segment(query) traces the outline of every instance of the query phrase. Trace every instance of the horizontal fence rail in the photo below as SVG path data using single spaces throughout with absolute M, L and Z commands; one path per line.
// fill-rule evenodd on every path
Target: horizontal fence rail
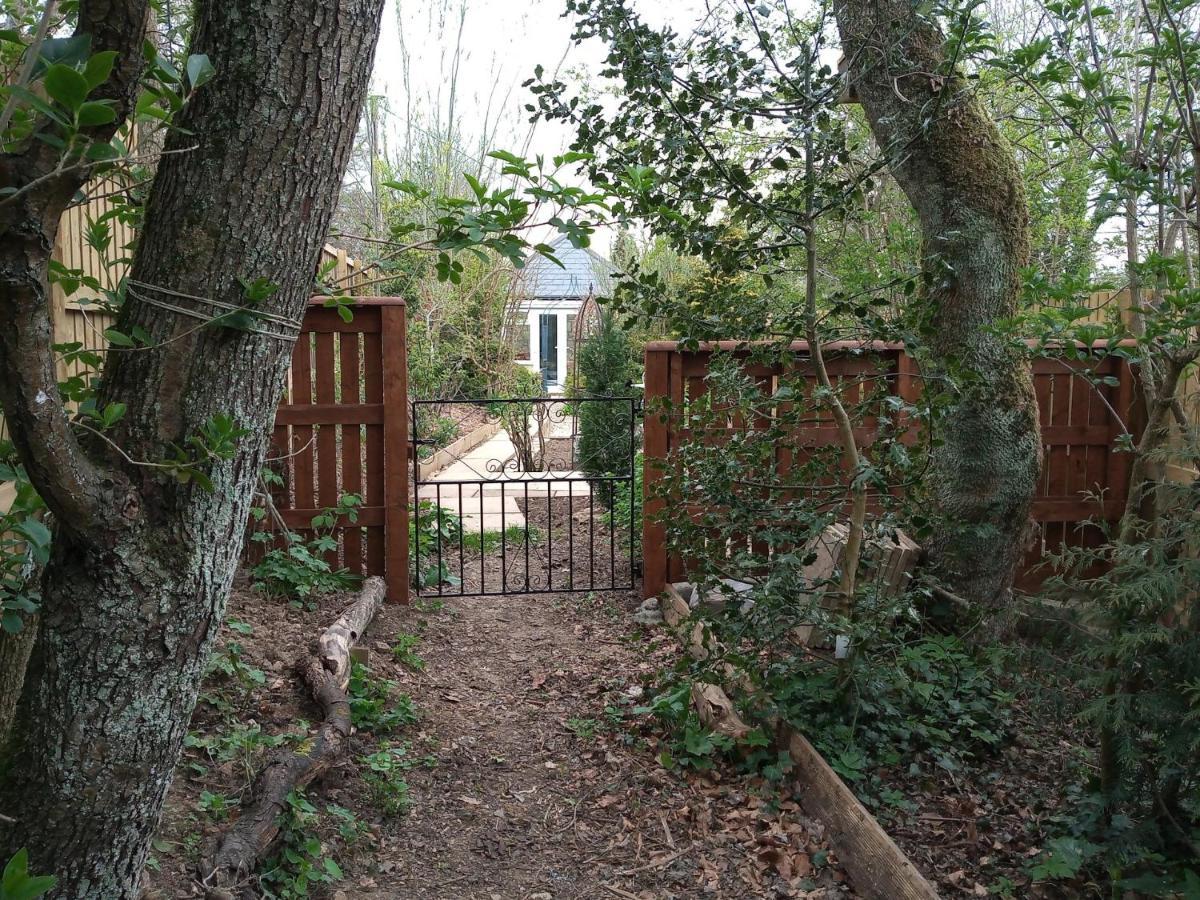
M 386 576 L 389 600 L 404 602 L 408 597 L 408 460 L 409 454 L 406 355 L 406 311 L 403 299 L 357 298 L 350 307 L 354 317 L 348 323 L 320 297 L 310 302 L 294 352 L 286 391 L 276 414 L 269 465 L 283 481 L 271 491 L 284 526 L 305 538 L 311 535 L 311 520 L 326 508 L 334 508 L 345 493 L 362 496 L 356 522 L 342 516 L 333 530 L 339 546 L 326 557 L 331 566 L 348 568 L 354 574 Z
M 1095 545 L 1103 538 L 1100 529 L 1084 524 L 1089 520 L 1116 521 L 1125 504 L 1131 456 L 1113 448 L 1127 425 L 1136 431 L 1138 416 L 1134 374 L 1126 361 L 1109 355 L 1083 362 L 1045 355 L 1032 361 L 1032 371 L 1039 412 L 1044 459 L 1031 514 L 1038 530 L 1018 573 L 1017 587 L 1035 590 L 1050 572 L 1042 564 L 1047 554 L 1068 546 Z M 749 345 L 737 342 L 712 342 L 688 349 L 674 342 L 650 342 L 645 353 L 644 479 L 646 503 L 643 524 L 644 594 L 655 597 L 668 583 L 686 578 L 686 562 L 668 549 L 660 519 L 667 501 L 656 490 L 673 455 L 694 440 L 714 441 L 714 435 L 693 435 L 687 427 L 689 406 L 709 392 L 707 378 L 714 353 L 719 351 L 749 357 Z M 902 345 L 879 342 L 840 342 L 823 346 L 830 377 L 847 391 L 843 399 L 853 403 L 864 398 L 863 379 L 883 384 L 886 392 L 911 404 L 921 393 L 921 377 L 916 361 L 905 353 Z M 774 450 L 777 472 L 797 467 L 814 449 L 836 445 L 839 439 L 830 412 L 819 409 Z M 787 365 L 746 360 L 741 370 L 755 379 L 766 396 L 775 393 L 781 375 L 800 376 L 813 385 L 816 381 L 806 342 L 794 342 Z M 855 437 L 864 448 L 872 445 L 881 433 L 878 418 L 870 414 L 856 420 Z M 894 440 L 912 444 L 917 436 L 900 425 Z M 1080 374 L 1085 368 L 1105 381 L 1098 384 Z

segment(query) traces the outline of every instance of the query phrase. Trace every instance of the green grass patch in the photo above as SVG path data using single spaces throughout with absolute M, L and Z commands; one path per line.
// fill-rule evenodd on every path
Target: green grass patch
M 524 547 L 527 533 L 530 546 L 539 546 L 544 540 L 544 535 L 541 529 L 531 525 L 523 526 L 512 525 L 503 531 L 487 531 L 482 533 L 463 533 L 463 548 L 474 552 L 489 553 L 500 550 L 502 542 L 509 547 Z

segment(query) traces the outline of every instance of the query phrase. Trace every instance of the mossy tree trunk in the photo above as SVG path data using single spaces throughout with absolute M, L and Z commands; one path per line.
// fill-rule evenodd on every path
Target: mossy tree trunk
M 22 453 L 45 457 L 30 473 L 59 524 L 44 579 L 41 621 L 0 786 L 0 809 L 15 820 L 0 831 L 0 854 L 28 846 L 33 870 L 58 875 L 57 897 L 134 898 L 196 697 L 206 656 L 220 623 L 242 546 L 252 492 L 291 353 L 290 342 L 222 326 L 195 330 L 197 321 L 141 296 L 210 314 L 211 310 L 186 295 L 243 304 L 240 279 L 264 279 L 279 287 L 259 308 L 297 322 L 303 314 L 368 85 L 383 0 L 208 0 L 197 5 L 191 52 L 208 54 L 218 74 L 186 107 L 156 176 L 131 273 L 132 282 L 155 286 L 132 290 L 116 327 L 124 333 L 143 327 L 157 348 L 111 355 L 100 386 L 98 404 L 125 403 L 128 411 L 104 442 L 78 443 L 51 381 L 40 405 L 16 383 L 3 391 L 4 409 Z M 154 464 L 220 414 L 247 431 L 230 458 L 211 464 L 212 491 L 174 479 Z M 0 331 L 21 327 L 20 314 L 43 331 L 49 322 L 45 306 L 45 259 L 30 258 L 23 276 L 32 287 Z M 0 352 L 3 381 L 44 348 L 17 335 Z M 48 251 L 53 233 L 31 243 Z M 123 50 L 138 53 L 141 36 Z M 48 206 L 43 221 L 58 218 Z
M 1037 409 L 1029 364 L 992 326 L 1017 312 L 1022 272 L 1030 253 L 1027 203 L 1013 153 L 975 95 L 977 88 L 956 73 L 938 25 L 909 0 L 839 0 L 836 14 L 851 81 L 893 174 L 915 208 L 922 229 L 925 284 L 921 299 L 929 305 L 928 356 L 924 374 L 949 378 L 954 386 L 949 410 L 940 425 L 930 478 L 939 516 L 928 551 L 936 571 L 955 593 L 995 609 L 1003 608 L 1010 594 L 1015 569 L 1022 556 L 1041 455 Z M 936 389 L 938 382 L 926 381 L 926 390 Z

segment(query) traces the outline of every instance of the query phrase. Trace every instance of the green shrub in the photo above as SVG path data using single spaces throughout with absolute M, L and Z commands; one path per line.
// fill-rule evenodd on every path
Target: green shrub
M 411 576 L 414 586 L 423 587 L 444 584 L 456 585 L 460 581 L 451 571 L 445 559 L 438 563 L 439 547 L 443 553 L 452 548 L 457 548 L 462 526 L 460 517 L 451 509 L 436 506 L 432 500 L 423 499 L 409 509 L 409 556 L 413 563 Z
M 335 554 L 339 545 L 334 535 L 337 526 L 343 519 L 352 524 L 357 521 L 357 510 L 363 499 L 357 494 L 346 494 L 341 497 L 337 506 L 323 510 L 311 523 L 315 536 L 307 541 L 296 533 L 287 532 L 284 536 L 288 546 L 267 551 L 258 565 L 250 571 L 256 587 L 270 595 L 289 599 L 297 605 L 316 595 L 351 589 L 361 581 L 361 576 L 345 568 L 335 569 L 326 561 L 326 554 Z M 268 544 L 278 541 L 279 533 L 258 531 L 251 536 L 253 541 Z M 260 508 L 257 517 L 261 520 L 266 514 Z
M 288 794 L 286 807 L 280 821 L 281 848 L 278 854 L 266 863 L 259 875 L 259 883 L 266 897 L 281 900 L 296 900 L 310 897 L 313 890 L 342 881 L 344 876 L 341 866 L 325 850 L 320 839 L 314 832 L 319 820 L 319 813 L 302 791 L 296 790 Z
M 446 447 L 458 437 L 460 430 L 458 424 L 451 418 L 444 416 L 438 416 L 429 421 L 421 420 L 421 433 L 416 437 L 422 440 L 432 441 L 432 444 L 418 444 L 418 454 L 423 460 L 431 457 L 438 449 Z
M 17 633 L 23 628 L 27 617 L 37 611 L 41 600 L 39 579 L 35 576 L 38 570 L 49 558 L 51 535 L 49 528 L 41 521 L 45 507 L 29 480 L 24 469 L 17 461 L 13 445 L 7 441 L 0 441 L 0 482 L 12 486 L 13 496 L 7 509 L 0 516 L 0 628 L 9 633 Z
M 643 454 L 639 450 L 634 457 L 633 465 L 632 480 L 627 482 L 619 482 L 615 484 L 614 502 L 608 516 L 609 527 L 620 530 L 632 528 L 633 536 L 632 554 L 635 560 L 641 559 L 641 549 L 643 498 Z
M 901 629 L 893 635 L 878 631 L 868 645 L 866 635 L 859 636 L 860 649 L 837 667 L 815 656 L 791 656 L 768 673 L 769 691 L 787 719 L 809 737 L 833 767 L 866 800 L 879 800 L 882 785 L 874 772 L 881 767 L 934 765 L 951 772 L 996 750 L 1010 731 L 1013 696 L 1000 687 L 1000 656 L 974 651 L 954 636 L 908 636 Z
M 360 762 L 365 768 L 363 779 L 370 791 L 373 804 L 388 816 L 400 816 L 412 808 L 408 786 L 403 773 L 418 763 L 408 759 L 404 747 L 385 747 L 377 752 L 361 757 Z
M 418 717 L 410 696 L 395 691 L 397 686 L 394 682 L 373 676 L 365 665 L 355 662 L 352 666 L 349 688 L 349 697 L 352 724 L 357 729 L 383 735 L 406 725 L 414 724 Z
M 1200 673 L 1200 634 L 1195 627 L 1200 576 L 1200 510 L 1193 485 L 1168 483 L 1157 485 L 1159 513 L 1156 524 L 1122 540 L 1115 534 L 1096 547 L 1071 548 L 1055 559 L 1063 573 L 1046 582 L 1049 595 L 1072 603 L 1084 597 L 1093 616 L 1081 652 L 1088 674 L 1081 686 L 1091 694 L 1080 718 L 1101 738 L 1100 771 L 1084 770 L 1073 792 L 1073 807 L 1059 819 L 1059 834 L 1037 866 L 1047 877 L 1108 876 L 1117 886 L 1147 896 L 1200 896 Z
M 630 465 L 630 407 L 623 403 L 592 402 L 587 398 L 626 397 L 630 395 L 630 384 L 638 372 L 630 344 L 611 311 L 601 308 L 597 330 L 585 340 L 578 351 L 578 369 L 584 383 L 577 407 L 579 426 L 578 466 L 589 475 L 626 474 Z

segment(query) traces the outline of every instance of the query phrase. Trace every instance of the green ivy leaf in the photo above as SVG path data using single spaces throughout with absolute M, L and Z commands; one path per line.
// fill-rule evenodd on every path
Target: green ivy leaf
M 77 123 L 83 127 L 88 127 L 112 123 L 117 119 L 115 110 L 109 101 L 88 101 L 81 105 L 76 116 Z
M 0 879 L 0 892 L 6 900 L 32 900 L 45 894 L 55 886 L 56 878 L 52 876 L 30 876 L 28 872 L 28 854 L 26 848 L 20 848 L 7 863 Z
M 84 33 L 62 38 L 51 38 L 43 42 L 40 51 L 40 65 L 35 70 L 35 75 L 56 63 L 61 63 L 71 67 L 83 62 L 89 58 L 91 43 L 91 34 Z
M 342 880 L 344 877 L 343 871 L 333 858 L 326 857 L 323 861 L 323 866 L 327 874 L 332 878 L 336 880 Z
M 94 89 L 107 81 L 111 74 L 117 55 L 116 51 L 103 51 L 92 55 L 85 67 L 83 75 L 90 89 Z
M 106 339 L 112 344 L 119 347 L 131 347 L 135 346 L 134 341 L 127 335 L 114 328 L 106 328 L 103 333 Z

